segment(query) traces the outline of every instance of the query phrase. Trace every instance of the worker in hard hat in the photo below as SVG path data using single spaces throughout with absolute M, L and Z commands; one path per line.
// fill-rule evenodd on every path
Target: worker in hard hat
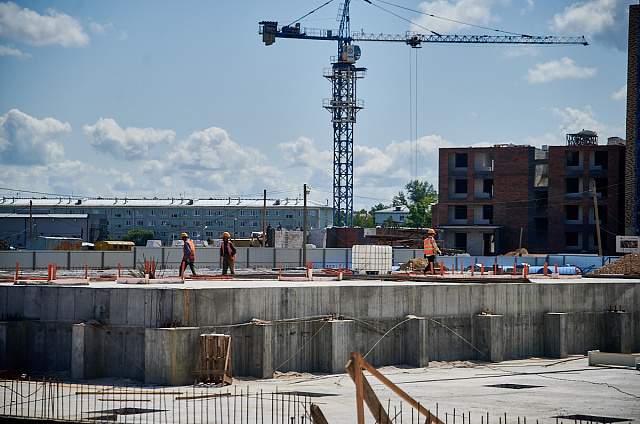
M 182 232 L 181 237 L 184 243 L 183 246 L 183 258 L 181 263 L 179 276 L 183 276 L 183 272 L 187 265 L 189 266 L 193 275 L 197 275 L 197 273 L 194 265 L 195 257 L 195 247 L 193 241 L 189 239 L 188 233 Z
M 434 237 L 436 233 L 434 229 L 429 229 L 427 236 L 424 241 L 424 258 L 428 260 L 428 262 L 423 273 L 432 272 L 435 268 L 435 264 L 436 254 L 441 254 Z
M 230 235 L 228 232 L 224 232 L 222 236 L 222 244 L 220 248 L 220 255 L 222 258 L 222 275 L 227 275 L 227 270 L 230 270 L 230 274 L 235 274 L 234 262 L 236 257 L 236 249 L 230 239 Z

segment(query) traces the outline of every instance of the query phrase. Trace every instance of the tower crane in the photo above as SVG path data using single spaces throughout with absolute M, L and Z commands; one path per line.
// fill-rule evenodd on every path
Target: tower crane
M 268 46 L 273 44 L 277 38 L 338 41 L 337 55 L 332 60 L 332 68 L 323 74 L 332 84 L 332 98 L 323 100 L 323 105 L 331 114 L 332 118 L 334 146 L 333 159 L 333 225 L 353 227 L 353 126 L 356 121 L 356 113 L 363 108 L 363 102 L 356 97 L 356 82 L 366 74 L 366 68 L 356 67 L 355 62 L 361 57 L 361 50 L 353 41 L 371 41 L 402 42 L 413 48 L 420 48 L 423 43 L 463 43 L 486 44 L 533 44 L 537 45 L 558 44 L 574 44 L 589 45 L 584 37 L 568 37 L 513 35 L 502 36 L 472 35 L 443 35 L 433 32 L 429 35 L 423 35 L 416 32 L 408 32 L 404 35 L 396 34 L 372 34 L 363 32 L 351 34 L 350 27 L 349 5 L 351 0 L 345 0 L 340 8 L 338 18 L 340 25 L 338 30 L 301 28 L 299 22 L 281 26 L 275 21 L 259 21 L 259 33 L 263 38 L 263 42 Z M 363 1 L 371 4 L 370 0 Z

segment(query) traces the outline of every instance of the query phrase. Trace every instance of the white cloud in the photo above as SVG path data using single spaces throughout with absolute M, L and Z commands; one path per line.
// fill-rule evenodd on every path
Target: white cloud
M 597 68 L 592 68 L 580 67 L 572 60 L 566 57 L 564 57 L 558 61 L 551 61 L 546 63 L 536 64 L 534 69 L 529 69 L 527 75 L 524 77 L 531 83 L 543 83 L 570 78 L 588 78 L 594 76 L 597 72 Z
M 562 12 L 555 15 L 551 24 L 551 28 L 554 32 L 569 35 L 584 35 L 589 36 L 605 45 L 612 46 L 622 51 L 626 50 L 627 42 L 628 2 L 620 0 L 595 0 L 584 2 L 577 2 L 567 8 Z
M 104 35 L 109 31 L 110 31 L 114 30 L 114 26 L 113 23 L 104 24 L 100 24 L 94 21 L 91 21 L 89 25 L 90 30 L 95 34 Z
M 60 13 L 53 9 L 47 9 L 47 15 L 43 15 L 26 8 L 22 9 L 13 2 L 0 3 L 0 38 L 23 42 L 34 46 L 57 45 L 65 47 L 80 47 L 88 45 L 90 40 L 88 35 L 84 32 L 82 26 L 78 20 L 68 15 Z
M 0 117 L 0 162 L 7 164 L 43 164 L 55 161 L 64 155 L 63 145 L 55 140 L 62 134 L 71 132 L 71 127 L 68 123 L 64 123 L 52 118 L 47 118 L 39 120 L 13 108 L 6 114 Z
M 20 50 L 16 49 L 11 46 L 4 46 L 0 45 L 0 56 L 13 56 L 21 58 L 28 57 L 32 57 L 30 54 L 24 53 Z
M 149 157 L 150 153 L 150 148 L 158 144 L 168 144 L 172 143 L 175 137 L 175 132 L 170 130 L 159 130 L 152 128 L 141 128 L 129 127 L 122 129 L 115 120 L 100 118 L 94 126 L 85 125 L 83 128 L 85 136 L 91 140 L 91 145 L 95 147 L 98 151 L 107 152 L 120 159 L 127 160 L 143 159 Z
M 625 84 L 621 89 L 616 92 L 612 94 L 612 99 L 616 101 L 626 101 L 627 95 L 627 85 Z
M 563 109 L 555 108 L 550 109 L 554 119 L 561 121 L 554 133 L 547 133 L 543 135 L 529 137 L 525 139 L 526 143 L 537 146 L 546 145 L 564 145 L 566 142 L 566 135 L 578 133 L 584 129 L 594 131 L 598 134 L 601 143 L 606 142 L 607 137 L 620 136 L 624 138 L 625 130 L 623 121 L 617 125 L 608 125 L 599 121 L 597 115 L 590 106 L 586 106 L 583 110 L 569 107 Z
M 509 3 L 509 0 L 460 0 L 456 1 L 438 0 L 434 1 L 420 3 L 418 8 L 426 14 L 433 15 L 437 17 L 447 19 L 439 19 L 431 16 L 423 15 L 418 19 L 413 21 L 412 30 L 416 31 L 420 33 L 425 33 L 425 28 L 440 33 L 454 33 L 461 29 L 467 29 L 470 27 L 459 22 L 478 25 L 487 25 L 492 22 L 496 22 L 500 20 L 498 16 L 491 14 L 491 8 L 497 4 L 504 4 Z

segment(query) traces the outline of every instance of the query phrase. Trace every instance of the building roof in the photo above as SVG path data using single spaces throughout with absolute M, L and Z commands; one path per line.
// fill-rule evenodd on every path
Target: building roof
M 116 207 L 127 208 L 138 207 L 179 208 L 216 208 L 235 207 L 239 208 L 256 207 L 263 208 L 264 198 L 240 198 L 236 197 L 200 199 L 176 198 L 154 198 L 150 199 L 142 198 L 82 198 L 68 197 L 46 198 L 33 198 L 3 197 L 0 201 L 0 207 L 6 206 L 27 208 L 31 207 L 70 207 L 75 206 L 87 208 L 112 208 Z M 267 208 L 298 207 L 304 207 L 303 199 L 295 198 L 273 199 L 267 198 Z M 307 200 L 307 208 L 326 208 L 333 209 L 330 205 Z
M 87 219 L 89 215 L 87 214 L 45 214 L 39 213 L 35 214 L 21 213 L 0 213 L 0 219 L 9 219 L 13 218 L 24 219 L 28 219 L 31 217 L 35 219 Z
M 402 214 L 407 214 L 410 212 L 408 207 L 405 205 L 402 205 L 398 206 L 394 206 L 384 209 L 376 211 L 374 212 L 376 213 L 380 213 L 395 214 L 393 213 Z

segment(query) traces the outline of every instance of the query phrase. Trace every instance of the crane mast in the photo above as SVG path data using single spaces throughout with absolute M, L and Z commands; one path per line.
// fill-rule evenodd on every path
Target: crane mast
M 350 33 L 349 0 L 345 0 L 341 7 L 339 16 L 340 26 L 338 30 L 313 29 L 301 28 L 299 23 L 281 26 L 275 21 L 259 21 L 259 32 L 263 37 L 263 41 L 267 46 L 275 43 L 275 38 L 284 38 L 338 41 L 337 57 L 332 58 L 332 68 L 324 70 L 324 76 L 332 83 L 332 98 L 323 100 L 323 105 L 331 114 L 334 144 L 333 165 L 333 226 L 353 227 L 353 128 L 356 121 L 356 113 L 365 107 L 363 101 L 357 98 L 356 81 L 366 75 L 366 68 L 356 67 L 355 62 L 360 58 L 361 52 L 359 46 L 351 44 L 355 41 L 374 41 L 403 42 L 413 48 L 419 48 L 425 43 L 527 44 L 588 44 L 584 37 L 527 36 L 529 35 L 507 36 L 442 35 L 436 33 L 425 35 L 410 31 L 403 35 L 395 34 L 382 34 Z

